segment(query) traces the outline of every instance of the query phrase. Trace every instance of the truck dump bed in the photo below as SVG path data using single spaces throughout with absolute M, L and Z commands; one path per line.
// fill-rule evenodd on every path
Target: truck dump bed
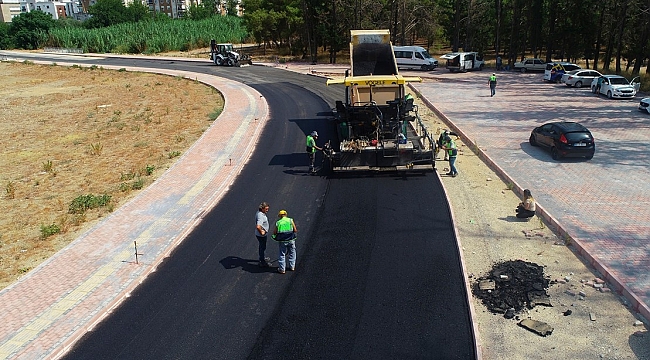
M 350 47 L 352 76 L 383 75 L 397 75 L 398 71 L 390 39 L 390 34 L 388 30 L 351 30 L 351 38 Z

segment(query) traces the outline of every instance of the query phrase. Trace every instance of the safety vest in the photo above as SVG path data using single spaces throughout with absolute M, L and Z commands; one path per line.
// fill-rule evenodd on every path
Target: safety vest
M 496 80 L 496 76 L 492 75 L 491 77 L 490 75 L 490 83 L 496 83 L 497 79 Z
M 457 148 L 455 143 L 453 140 L 448 143 L 447 147 L 449 147 L 448 152 L 449 157 L 456 157 L 457 155 Z
M 314 153 L 315 151 L 315 147 L 314 149 L 315 144 L 315 140 L 314 139 L 311 135 L 307 135 L 306 142 L 307 153 Z
M 283 217 L 276 221 L 277 234 L 274 239 L 277 241 L 288 241 L 295 240 L 296 236 L 294 232 L 293 233 L 292 219 L 287 217 Z

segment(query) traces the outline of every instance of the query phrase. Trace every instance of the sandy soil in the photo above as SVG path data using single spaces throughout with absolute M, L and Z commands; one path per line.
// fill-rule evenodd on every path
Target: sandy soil
M 0 62 L 0 143 L 2 147 L 0 182 L 2 186 L 0 197 L 0 276 L 0 288 L 5 287 L 66 245 L 108 213 L 124 203 L 141 189 L 150 184 L 202 135 L 223 107 L 223 99 L 217 91 L 202 84 L 178 77 L 83 68 Z M 70 207 L 75 201 L 91 199 L 88 195 L 99 197 L 110 195 L 110 202 L 105 206 L 84 211 L 71 212 Z
M 149 184 L 176 159 L 169 154 L 183 152 L 210 124 L 208 119 L 223 103 L 219 94 L 191 81 L 162 76 L 18 64 L 0 63 L 0 72 L 7 75 L 0 78 L 0 142 L 3 146 L 0 209 L 5 215 L 0 220 L 0 285 L 5 286 L 68 243 L 89 226 L 133 195 L 132 184 L 138 179 L 143 179 L 143 186 Z M 443 177 L 443 183 L 450 198 L 470 283 L 488 273 L 494 264 L 500 261 L 521 259 L 545 266 L 545 273 L 553 282 L 548 291 L 553 307 L 536 307 L 511 319 L 492 313 L 475 297 L 471 298 L 484 359 L 650 359 L 650 335 L 627 308 L 623 299 L 610 292 L 601 292 L 589 284 L 599 277 L 575 256 L 570 249 L 536 218 L 526 222 L 514 219 L 514 209 L 520 199 L 459 139 L 458 178 Z M 89 211 L 80 219 L 67 212 L 70 202 L 81 194 L 108 194 L 113 196 L 110 207 Z M 542 321 L 553 327 L 553 334 L 543 337 L 516 325 L 520 320 L 527 318 Z M 421 115 L 430 130 L 437 132 L 447 127 L 417 99 Z M 41 224 L 61 224 L 62 233 L 41 240 Z M 449 170 L 442 160 L 437 166 L 441 174 Z M 155 165 L 152 175 L 145 175 L 147 165 Z M 571 315 L 563 316 L 567 310 L 572 310 Z M 11 183 L 13 196 L 8 191 Z

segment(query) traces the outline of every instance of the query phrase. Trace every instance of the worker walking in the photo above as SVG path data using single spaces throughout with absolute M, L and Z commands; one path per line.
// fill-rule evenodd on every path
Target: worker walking
M 450 171 L 446 175 L 454 177 L 458 176 L 458 172 L 455 166 L 456 159 L 457 155 L 457 147 L 454 141 L 450 136 L 445 136 L 444 142 L 443 149 L 447 151 L 449 160 Z
M 323 150 L 315 144 L 318 137 L 318 133 L 316 131 L 312 131 L 310 135 L 307 135 L 306 142 L 306 151 L 309 157 L 310 164 L 309 169 L 309 173 L 314 176 L 316 173 L 314 163 L 315 165 L 315 156 L 316 150 Z
M 285 267 L 286 265 L 286 270 L 295 271 L 296 255 L 295 241 L 296 237 L 297 229 L 293 219 L 288 217 L 286 210 L 280 210 L 278 214 L 279 219 L 276 222 L 272 237 L 279 245 L 278 273 L 283 274 L 285 273 Z
M 265 251 L 267 246 L 267 242 L 269 227 L 269 223 L 266 214 L 269 210 L 270 207 L 268 203 L 262 202 L 259 206 L 256 215 L 256 225 L 255 234 L 259 244 L 258 248 L 259 264 L 260 267 L 270 267 L 270 258 L 265 256 Z
M 496 91 L 497 81 L 496 74 L 494 73 L 490 76 L 489 80 L 489 84 L 491 92 L 491 97 L 493 97 L 494 96 Z

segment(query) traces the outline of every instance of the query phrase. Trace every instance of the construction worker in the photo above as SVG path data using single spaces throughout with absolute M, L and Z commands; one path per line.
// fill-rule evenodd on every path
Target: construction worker
M 314 163 L 315 163 L 315 156 L 316 150 L 322 151 L 322 149 L 316 145 L 316 141 L 318 137 L 318 133 L 316 131 L 312 131 L 310 135 L 307 135 L 306 142 L 306 151 L 309 157 L 310 164 L 309 168 L 309 172 L 312 176 L 316 174 Z
M 443 149 L 447 151 L 449 160 L 450 171 L 446 175 L 454 177 L 458 176 L 458 172 L 455 166 L 456 159 L 457 155 L 457 147 L 455 143 L 450 136 L 445 136 L 444 142 Z
M 259 262 L 260 267 L 270 267 L 270 258 L 266 257 L 265 253 L 267 242 L 267 234 L 269 230 L 269 223 L 266 214 L 269 210 L 270 206 L 267 202 L 262 202 L 259 206 L 256 215 L 256 225 L 255 234 L 259 244 L 258 248 Z
M 290 271 L 295 271 L 296 255 L 295 241 L 296 237 L 297 229 L 293 219 L 288 217 L 286 210 L 280 210 L 278 214 L 279 219 L 276 222 L 272 237 L 279 245 L 278 273 L 283 274 L 285 273 L 285 263 L 288 262 L 286 269 Z
M 489 84 L 491 92 L 491 97 L 493 97 L 494 96 L 496 91 L 497 81 L 496 74 L 494 73 L 490 76 L 489 80 Z

